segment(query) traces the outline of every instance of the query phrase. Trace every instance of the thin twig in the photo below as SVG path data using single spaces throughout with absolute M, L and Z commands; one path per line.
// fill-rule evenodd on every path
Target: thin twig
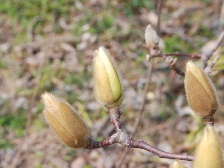
M 143 98 L 139 111 L 138 115 L 139 114 L 135 121 L 134 125 L 134 129 L 133 134 L 134 136 L 137 131 L 139 127 L 140 120 L 143 112 L 144 112 L 145 108 L 146 100 L 147 95 L 151 81 L 153 66 L 153 60 L 150 60 L 148 64 L 148 69 L 147 74 L 146 85 L 145 85 Z
M 177 52 L 179 53 L 166 53 L 162 55 L 169 56 L 186 56 L 187 57 L 200 59 L 201 57 L 201 55 L 199 54 L 191 54 L 181 53 Z
M 202 55 L 203 67 L 204 70 L 208 65 L 208 61 L 216 50 L 220 47 L 221 44 L 224 37 L 224 31 L 222 31 L 222 32 L 219 36 L 219 37 L 215 46 L 212 50 L 208 52 L 204 55 Z
M 34 30 L 38 23 L 41 19 L 39 16 L 37 16 L 33 18 L 29 24 L 27 28 L 27 34 L 28 40 L 29 42 L 33 42 L 34 38 Z
M 141 141 L 131 140 L 130 147 L 128 148 L 138 148 L 143 149 L 152 153 L 153 153 L 161 158 L 176 159 L 180 160 L 193 161 L 193 156 L 188 155 L 174 154 L 166 152 L 165 152 L 154 147 L 150 145 L 143 141 Z
M 165 61 L 172 70 L 174 71 L 179 75 L 183 77 L 185 76 L 185 74 L 181 69 L 177 68 L 175 64 L 176 64 L 177 59 L 173 59 L 173 57 L 169 56 L 168 57 L 164 56 L 163 57 Z
M 121 114 L 120 109 L 119 111 L 119 107 L 114 107 L 109 109 L 110 115 L 111 120 L 114 126 L 116 131 L 122 130 L 121 129 L 121 127 L 119 119 Z
M 204 71 L 208 74 L 210 74 L 212 71 L 212 69 L 218 60 L 220 56 L 220 54 L 216 55 L 211 64 L 204 69 Z
M 163 53 L 164 56 L 174 56 L 183 57 L 183 56 L 192 58 L 199 59 L 201 58 L 201 54 L 190 54 L 184 53 L 177 52 L 173 53 Z M 150 50 L 150 47 L 143 43 L 141 44 L 142 46 L 143 47 L 148 50 Z M 163 56 L 161 55 L 151 55 L 150 58 L 161 57 Z
M 133 136 L 135 135 L 139 127 L 139 124 L 141 120 L 141 117 L 143 113 L 145 108 L 146 100 L 147 95 L 151 81 L 152 72 L 153 66 L 153 60 L 150 60 L 148 63 L 147 77 L 146 86 L 145 84 L 143 99 L 138 113 L 138 117 L 136 119 L 133 128 L 134 126 L 134 129 L 132 135 Z M 120 167 L 120 165 L 124 162 L 126 155 L 127 157 L 128 149 L 126 149 L 122 152 L 122 156 L 121 154 L 119 161 L 115 164 L 119 165 L 116 167 Z
M 193 161 L 194 157 L 189 155 L 183 154 L 175 154 L 166 152 L 156 148 L 150 145 L 143 141 L 140 141 L 132 139 L 128 134 L 120 130 L 114 134 L 108 139 L 106 139 L 100 142 L 92 139 L 89 139 L 88 145 L 84 148 L 89 149 L 93 149 L 100 148 L 108 146 L 115 144 L 120 144 L 125 147 L 130 148 L 137 148 L 145 150 L 154 154 L 161 158 L 176 159 L 180 160 Z
M 157 14 L 158 18 L 157 25 L 157 33 L 160 37 L 160 28 L 161 18 L 161 14 L 162 4 L 163 0 L 158 0 L 157 3 Z

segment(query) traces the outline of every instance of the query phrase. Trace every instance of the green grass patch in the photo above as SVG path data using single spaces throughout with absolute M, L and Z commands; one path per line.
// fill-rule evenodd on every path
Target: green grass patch
M 185 41 L 178 36 L 176 35 L 173 36 L 168 38 L 163 38 L 165 45 L 165 51 L 168 52 L 180 52 L 191 53 L 194 49 L 193 45 L 192 47 L 193 44 L 191 44 Z

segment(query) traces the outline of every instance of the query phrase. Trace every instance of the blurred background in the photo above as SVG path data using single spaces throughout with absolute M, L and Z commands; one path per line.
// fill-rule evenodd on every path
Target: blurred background
M 147 25 L 151 24 L 158 32 L 163 41 L 163 53 L 179 52 L 193 54 L 200 54 L 206 51 L 214 42 L 223 30 L 224 22 L 224 0 L 140 0 L 88 0 L 33 0 L 29 1 L 15 0 L 0 1 L 0 167 L 5 168 L 110 168 L 114 167 L 121 168 L 135 167 L 142 168 L 166 168 L 173 160 L 161 159 L 150 153 L 137 149 L 126 149 L 118 144 L 98 150 L 74 149 L 64 146 L 53 131 L 49 128 L 42 114 L 43 105 L 40 99 L 41 94 L 47 91 L 67 101 L 76 108 L 88 124 L 95 139 L 101 140 L 112 134 L 114 130 L 107 113 L 95 100 L 93 91 L 92 68 L 93 53 L 100 46 L 105 46 L 117 62 L 119 68 L 122 74 L 125 93 L 125 98 L 121 109 L 123 113 L 121 117 L 122 128 L 131 134 L 136 139 L 143 140 L 152 145 L 167 152 L 192 154 L 203 130 L 203 124 L 200 118 L 193 114 L 187 104 L 184 89 L 184 79 L 171 70 L 162 58 L 154 58 L 149 62 L 145 59 L 148 52 L 141 44 L 145 43 L 144 32 Z M 211 78 L 215 85 L 220 99 L 220 107 L 215 117 L 216 122 L 215 128 L 222 140 L 224 136 L 224 91 L 224 48 L 223 43 L 215 54 L 220 54 L 220 58 L 214 68 L 218 72 Z M 185 65 L 189 57 L 177 57 L 177 66 L 185 72 Z M 203 62 L 199 59 L 193 59 L 196 64 L 201 66 Z M 185 165 L 191 168 L 191 162 L 181 161 Z M 150 78 L 146 73 L 153 65 Z M 150 87 L 144 92 L 148 82 Z

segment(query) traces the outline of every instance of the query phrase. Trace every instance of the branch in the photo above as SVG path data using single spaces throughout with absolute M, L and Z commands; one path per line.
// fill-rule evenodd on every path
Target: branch
M 203 69 L 204 69 L 208 66 L 207 63 L 209 59 L 210 59 L 213 54 L 220 46 L 224 37 L 224 30 L 219 36 L 219 38 L 218 38 L 216 46 L 209 52 L 204 55 L 202 55 L 203 65 Z
M 122 114 L 120 110 L 119 111 L 119 107 L 112 107 L 114 108 L 110 108 L 109 111 L 111 120 L 114 126 L 116 131 L 122 130 L 121 129 L 120 123 L 119 119 L 121 114 Z
M 94 149 L 101 148 L 115 144 L 120 144 L 125 147 L 130 148 L 137 148 L 145 150 L 150 152 L 156 155 L 161 158 L 176 159 L 182 160 L 191 161 L 193 160 L 193 156 L 180 154 L 174 154 L 166 152 L 165 152 L 150 145 L 143 141 L 140 141 L 132 139 L 130 135 L 122 130 L 121 128 L 119 119 L 121 114 L 122 114 L 119 109 L 119 107 L 114 107 L 109 109 L 111 120 L 115 128 L 116 132 L 117 133 L 115 133 L 107 139 L 105 139 L 102 141 L 97 141 L 89 138 L 88 141 L 87 146 L 84 148 L 89 149 Z
M 201 57 L 201 55 L 199 54 L 190 54 L 175 52 L 177 53 L 166 53 L 162 55 L 167 56 L 186 56 L 187 57 L 200 59 Z
M 131 140 L 130 148 L 138 148 L 143 149 L 152 153 L 153 153 L 161 158 L 176 159 L 180 160 L 193 161 L 193 156 L 188 155 L 174 154 L 166 152 L 165 152 L 154 147 L 150 145 L 143 141 L 141 141 Z
M 166 61 L 167 65 L 179 75 L 183 77 L 185 76 L 185 73 L 175 65 L 177 60 L 172 58 L 172 57 L 168 55 L 171 55 L 188 56 L 190 56 L 189 54 L 183 54 L 181 55 L 181 53 L 177 53 L 163 54 L 161 50 L 160 51 L 159 46 L 157 46 L 153 48 L 150 48 L 152 47 L 145 45 L 147 44 L 142 44 L 142 46 L 148 50 L 150 54 L 150 58 L 157 57 L 161 57 Z M 191 57 L 195 56 L 199 57 L 199 55 L 194 54 L 193 56 L 192 54 Z
M 145 150 L 150 152 L 156 155 L 161 158 L 176 159 L 180 160 L 193 161 L 193 156 L 181 154 L 175 154 L 166 152 L 156 148 L 150 145 L 143 141 L 134 140 L 126 133 L 120 130 L 114 134 L 108 139 L 106 139 L 100 142 L 92 139 L 89 139 L 89 142 L 86 148 L 87 149 L 95 149 L 104 147 L 112 145 L 118 143 L 116 144 L 120 144 L 125 147 L 130 148 L 137 148 Z
M 169 56 L 168 57 L 163 55 L 163 57 L 170 68 L 173 70 L 179 75 L 183 77 L 185 76 L 185 74 L 181 69 L 177 68 L 175 64 L 176 64 L 177 59 L 173 59 L 173 57 Z

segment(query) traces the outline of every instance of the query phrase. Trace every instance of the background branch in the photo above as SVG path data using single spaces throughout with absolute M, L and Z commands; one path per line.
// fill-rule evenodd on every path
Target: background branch
M 213 54 L 220 46 L 224 37 L 224 31 L 222 31 L 222 32 L 219 36 L 218 41 L 217 39 L 217 43 L 213 49 L 206 53 L 207 54 L 202 55 L 203 67 L 204 70 L 208 65 L 208 63 L 207 63 L 209 59 L 210 59 Z

